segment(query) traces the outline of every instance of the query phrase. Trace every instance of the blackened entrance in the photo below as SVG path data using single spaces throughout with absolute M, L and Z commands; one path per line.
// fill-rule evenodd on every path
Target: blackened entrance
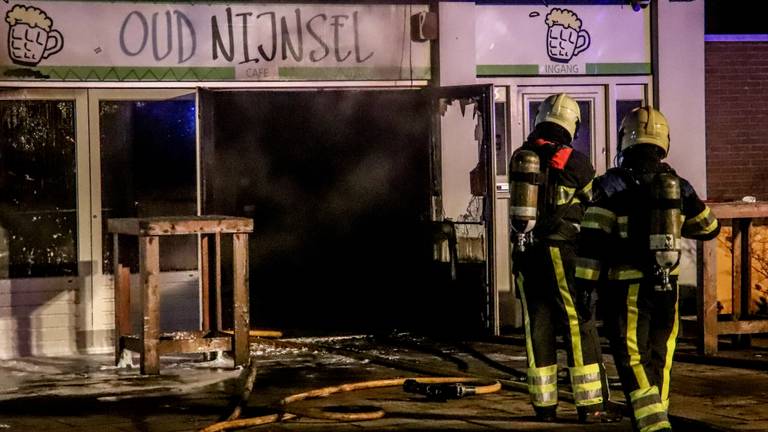
M 201 127 L 202 213 L 251 217 L 254 221 L 254 232 L 249 242 L 250 264 L 251 326 L 320 333 L 407 330 L 473 333 L 487 329 L 488 275 L 483 262 L 460 263 L 458 270 L 435 258 L 435 233 L 441 225 L 433 223 L 436 195 L 445 198 L 440 186 L 439 153 L 436 149 L 434 114 L 445 105 L 419 90 L 201 91 L 200 96 Z M 478 144 L 472 137 L 475 124 L 472 120 L 466 147 L 478 157 Z M 474 115 L 461 103 L 461 114 Z M 470 172 L 460 175 L 469 186 Z M 229 308 L 225 302 L 225 328 Z M 231 247 L 223 245 L 225 255 Z

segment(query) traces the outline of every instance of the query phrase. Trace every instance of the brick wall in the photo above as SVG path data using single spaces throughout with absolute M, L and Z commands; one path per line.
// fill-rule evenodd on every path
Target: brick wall
M 760 200 L 768 200 L 768 42 L 705 42 L 706 85 L 706 97 L 707 199 L 715 201 L 737 200 L 747 195 L 755 196 Z M 684 132 L 672 130 L 672 143 L 675 134 Z

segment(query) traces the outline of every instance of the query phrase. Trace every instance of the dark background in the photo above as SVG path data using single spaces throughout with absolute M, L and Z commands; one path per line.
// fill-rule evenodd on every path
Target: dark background
M 201 106 L 204 198 L 203 213 L 242 216 L 254 219 L 254 231 L 249 240 L 251 313 L 252 327 L 318 332 L 377 331 L 401 329 L 440 330 L 469 327 L 460 317 L 479 315 L 483 301 L 473 307 L 467 287 L 453 281 L 447 268 L 433 261 L 430 228 L 430 105 L 422 92 L 412 90 L 390 91 L 338 91 L 229 91 L 205 92 Z M 461 276 L 472 278 L 472 271 L 462 271 Z M 223 245 L 225 253 L 231 250 L 231 243 Z

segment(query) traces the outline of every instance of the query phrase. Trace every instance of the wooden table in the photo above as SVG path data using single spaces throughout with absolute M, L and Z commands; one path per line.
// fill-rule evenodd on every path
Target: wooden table
M 245 218 L 212 215 L 208 216 L 186 216 L 108 219 L 108 231 L 114 235 L 115 337 L 116 364 L 125 349 L 140 353 L 141 374 L 159 374 L 159 358 L 161 354 L 221 351 L 233 351 L 235 366 L 247 364 L 249 354 L 248 234 L 253 231 L 253 220 Z M 185 332 L 183 337 L 160 334 L 159 284 L 160 266 L 159 236 L 194 235 L 201 234 L 201 270 L 203 314 L 202 331 Z M 232 337 L 219 332 L 210 336 L 209 301 L 209 253 L 211 240 L 215 240 L 216 330 L 221 330 L 221 249 L 220 242 L 222 234 L 233 235 L 233 287 L 234 331 Z M 133 236 L 139 239 L 139 263 L 142 310 L 142 327 L 138 336 L 133 335 L 130 314 L 130 271 L 119 263 L 119 236 Z
M 705 355 L 714 355 L 718 352 L 718 335 L 745 335 L 768 332 L 768 319 L 750 319 L 749 314 L 752 287 L 751 276 L 752 261 L 750 243 L 750 232 L 753 218 L 768 218 L 768 202 L 747 203 L 743 202 L 708 203 L 708 205 L 721 223 L 728 219 L 732 221 L 732 237 L 731 254 L 732 284 L 731 288 L 732 312 L 729 320 L 719 320 L 717 305 L 717 240 L 703 242 L 703 286 L 702 295 L 698 296 L 698 327 L 699 337 L 698 350 Z

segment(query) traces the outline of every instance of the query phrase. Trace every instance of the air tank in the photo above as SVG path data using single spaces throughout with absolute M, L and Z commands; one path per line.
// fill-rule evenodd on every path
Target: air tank
M 517 249 L 523 251 L 528 238 L 528 233 L 534 228 L 536 221 L 540 163 L 538 155 L 534 152 L 529 150 L 519 150 L 513 154 L 510 164 L 509 176 L 510 181 L 509 227 Z
M 664 290 L 672 289 L 669 279 L 670 272 L 679 262 L 681 255 L 681 202 L 680 181 L 676 175 L 669 173 L 659 173 L 653 178 L 652 189 L 653 202 L 650 217 L 649 249 L 653 254 L 657 273 L 661 278 L 661 285 Z

